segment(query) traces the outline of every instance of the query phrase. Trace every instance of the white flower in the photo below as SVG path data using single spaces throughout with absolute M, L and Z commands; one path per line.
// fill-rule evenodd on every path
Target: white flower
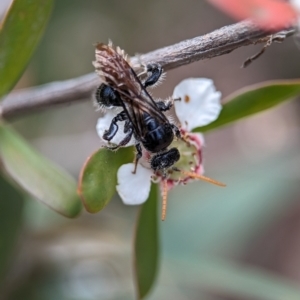
M 204 172 L 202 164 L 202 148 L 204 141 L 202 135 L 198 133 L 191 133 L 190 131 L 198 127 L 206 125 L 217 119 L 221 110 L 220 98 L 222 93 L 216 90 L 212 80 L 204 78 L 191 78 L 184 80 L 175 87 L 173 94 L 173 99 L 182 99 L 174 102 L 176 116 L 181 124 L 180 130 L 187 143 L 181 140 L 174 140 L 170 147 L 176 147 L 180 153 L 180 160 L 173 166 L 182 171 L 181 173 L 169 170 L 166 180 L 168 189 L 172 188 L 175 184 L 183 184 L 192 179 L 191 173 L 200 175 Z M 150 154 L 143 148 L 143 157 L 140 159 L 136 173 L 133 175 L 134 163 L 125 164 L 120 167 L 117 175 L 118 181 L 117 190 L 124 203 L 130 205 L 142 204 L 147 200 L 150 191 L 151 181 L 156 182 L 161 182 L 165 175 L 159 172 L 155 172 L 150 168 L 148 160 Z M 112 118 L 120 111 L 116 110 L 111 110 L 98 120 L 97 127 L 98 134 L 104 143 L 108 143 L 102 138 L 104 131 L 109 128 Z M 120 122 L 119 130 L 111 142 L 116 143 L 120 142 L 124 137 L 123 124 Z M 127 146 L 135 144 L 133 137 Z
M 181 123 L 182 127 L 188 131 L 190 131 L 198 127 L 206 125 L 214 121 L 218 116 L 222 108 L 220 103 L 221 93 L 215 90 L 215 87 L 211 79 L 201 78 L 192 78 L 181 81 L 175 88 L 173 94 L 173 99 L 181 98 L 181 101 L 175 101 L 175 108 L 176 114 Z

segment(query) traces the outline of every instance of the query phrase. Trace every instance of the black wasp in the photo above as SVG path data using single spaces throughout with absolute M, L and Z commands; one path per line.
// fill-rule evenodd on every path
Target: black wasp
M 117 149 L 128 144 L 133 135 L 137 143 L 135 146 L 137 151 L 134 171 L 135 173 L 138 161 L 142 156 L 142 146 L 149 152 L 153 154 L 150 161 L 151 168 L 155 171 L 161 170 L 163 171 L 172 166 L 179 160 L 180 154 L 177 148 L 167 149 L 173 141 L 174 137 L 181 138 L 180 130 L 173 124 L 169 121 L 163 112 L 169 110 L 173 104 L 173 100 L 163 101 L 154 101 L 146 88 L 153 85 L 159 80 L 163 70 L 159 64 L 151 64 L 147 65 L 147 71 L 148 77 L 142 81 L 135 72 L 128 62 L 126 56 L 123 51 L 118 48 L 113 48 L 112 45 L 98 44 L 96 47 L 96 60 L 94 63 L 97 72 L 100 76 L 103 82 L 96 91 L 96 100 L 98 104 L 104 107 L 121 107 L 123 110 L 113 118 L 109 128 L 104 132 L 103 139 L 110 141 L 114 137 L 118 130 L 118 122 L 124 122 L 124 129 L 125 137 L 120 143 L 111 149 Z

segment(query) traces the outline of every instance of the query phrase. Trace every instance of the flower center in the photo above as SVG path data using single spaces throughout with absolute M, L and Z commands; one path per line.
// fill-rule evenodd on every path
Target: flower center
M 184 140 L 178 139 L 173 141 L 170 147 L 174 147 L 178 149 L 180 153 L 180 157 L 179 161 L 175 163 L 173 167 L 169 168 L 166 172 L 168 185 L 170 188 L 178 184 L 184 184 L 192 178 L 188 175 L 184 175 L 181 171 L 188 172 L 192 172 L 198 174 L 203 174 L 202 161 L 202 143 L 201 138 L 199 134 L 188 133 L 182 131 L 182 135 L 184 138 Z M 160 180 L 163 179 L 164 175 L 162 171 L 157 171 L 152 178 L 154 182 L 162 181 Z

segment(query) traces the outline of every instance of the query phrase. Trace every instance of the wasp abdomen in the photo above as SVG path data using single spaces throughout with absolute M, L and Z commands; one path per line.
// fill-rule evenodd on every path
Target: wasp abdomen
M 144 120 L 147 130 L 142 142 L 144 147 L 149 151 L 152 152 L 158 152 L 163 150 L 169 146 L 172 142 L 174 138 L 174 134 L 172 128 L 172 126 L 168 123 L 161 123 L 157 121 L 158 120 L 154 118 L 149 115 L 147 115 Z

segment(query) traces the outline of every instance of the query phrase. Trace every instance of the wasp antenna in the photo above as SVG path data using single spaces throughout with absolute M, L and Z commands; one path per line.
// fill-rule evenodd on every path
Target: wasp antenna
M 162 221 L 164 221 L 166 217 L 167 203 L 167 197 L 168 191 L 167 180 L 165 179 L 163 179 L 162 184 L 162 213 L 161 217 Z
M 205 176 L 201 175 L 198 174 L 193 172 L 183 171 L 181 170 L 180 172 L 192 178 L 193 178 L 205 181 L 207 182 L 221 187 L 225 187 L 227 185 L 225 184 L 224 184 L 218 181 Z

